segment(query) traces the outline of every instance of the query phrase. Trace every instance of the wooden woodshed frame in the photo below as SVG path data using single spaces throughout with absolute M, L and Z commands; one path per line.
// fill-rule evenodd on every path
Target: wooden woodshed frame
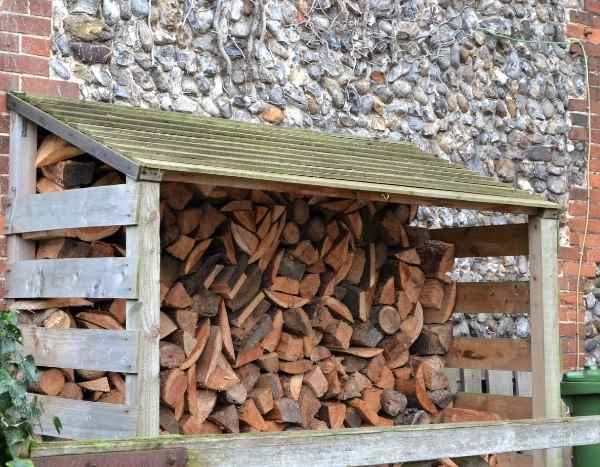
M 252 458 L 245 465 L 276 465 L 265 460 L 275 448 L 278 461 L 290 465 L 336 465 L 331 456 L 342 449 L 348 452 L 350 465 L 374 464 L 478 453 L 536 449 L 584 442 L 585 422 L 545 421 L 561 416 L 557 269 L 558 205 L 416 151 L 411 145 L 320 134 L 304 130 L 289 130 L 117 106 L 10 94 L 8 100 L 11 116 L 9 208 L 7 217 L 8 251 L 7 298 L 16 299 L 54 297 L 127 298 L 126 331 L 24 328 L 25 345 L 40 366 L 126 372 L 126 404 L 116 405 L 40 396 L 45 408 L 40 433 L 55 434 L 51 417 L 59 415 L 64 427 L 63 436 L 78 439 L 158 436 L 159 404 L 159 275 L 160 267 L 159 214 L 159 185 L 162 180 L 330 196 L 528 214 L 528 224 L 432 230 L 432 238 L 456 243 L 456 257 L 529 255 L 530 282 L 459 284 L 456 312 L 498 312 L 530 314 L 532 331 L 530 340 L 455 339 L 448 357 L 449 367 L 532 371 L 533 397 L 508 399 L 492 395 L 462 396 L 472 406 L 498 411 L 511 420 L 532 416 L 533 421 L 342 430 L 330 432 L 290 432 L 281 434 L 191 438 L 162 438 L 150 445 L 187 445 L 194 465 L 234 465 L 233 455 L 252 445 Z M 57 135 L 128 176 L 126 184 L 35 195 L 35 162 L 38 126 Z M 35 260 L 34 243 L 22 234 L 58 229 L 126 225 L 126 258 Z M 535 465 L 560 466 L 560 450 L 550 449 L 535 454 Z M 133 442 L 110 443 L 116 450 L 131 448 Z M 40 448 L 41 456 L 60 449 L 47 445 Z M 295 445 L 286 456 L 280 452 L 286 442 Z M 319 447 L 306 459 L 306 446 Z M 101 351 L 78 352 L 83 341 L 87 348 Z M 359 452 L 356 445 L 372 451 Z

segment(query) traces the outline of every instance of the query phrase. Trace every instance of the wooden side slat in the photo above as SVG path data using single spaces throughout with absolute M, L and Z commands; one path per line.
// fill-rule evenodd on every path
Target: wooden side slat
M 124 184 L 110 186 L 75 189 L 67 191 L 19 196 L 11 200 L 11 204 L 8 210 L 7 221 L 7 233 L 37 232 L 47 230 L 107 226 L 128 225 L 136 223 L 136 195 L 134 187 Z
M 525 396 L 532 397 L 532 376 L 531 372 L 515 372 L 516 390 L 516 395 L 521 396 Z
M 505 453 L 555 447 L 593 444 L 600 442 L 600 415 L 568 418 L 492 422 L 463 423 L 440 425 L 377 427 L 333 430 L 289 431 L 278 433 L 250 433 L 226 435 L 209 435 L 144 439 L 117 440 L 106 442 L 72 442 L 40 443 L 33 446 L 32 459 L 53 455 L 81 454 L 110 451 L 117 452 L 174 446 L 186 448 L 188 452 L 188 467 L 234 467 L 242 464 L 246 467 L 279 467 L 284 465 L 290 467 L 340 467 L 340 456 L 343 455 L 343 465 L 352 466 L 373 465 L 445 458 L 465 457 L 493 453 Z
M 133 373 L 137 372 L 137 349 L 138 343 L 137 332 L 131 331 L 98 330 L 94 329 L 49 329 L 32 326 L 21 326 L 25 354 L 31 354 L 38 366 L 118 372 Z
M 75 259 L 35 260 L 18 261 L 9 265 L 7 277 L 7 298 L 68 298 L 72 297 L 93 298 L 135 298 L 137 294 L 137 260 L 130 258 L 79 258 Z
M 520 420 L 532 417 L 532 401 L 530 397 L 523 397 L 489 394 L 478 394 L 459 392 L 456 396 L 454 403 L 455 407 L 466 408 L 476 410 L 490 411 L 496 413 L 505 419 L 512 420 Z
M 513 281 L 509 282 L 457 282 L 456 305 L 454 311 L 456 313 L 496 313 L 519 314 L 529 313 L 530 306 L 530 297 L 529 282 L 521 281 Z
M 492 394 L 510 396 L 514 396 L 514 386 L 513 381 L 514 373 L 513 371 L 493 370 L 487 370 L 488 393 Z
M 502 225 L 436 229 L 430 230 L 430 238 L 455 244 L 455 257 L 513 256 L 520 255 L 527 255 L 529 251 L 528 240 L 528 224 L 508 224 Z
M 62 438 L 82 440 L 91 439 L 115 439 L 135 436 L 136 411 L 125 405 L 96 402 L 83 401 L 33 394 L 29 394 L 29 398 L 35 398 L 41 406 L 42 412 L 40 423 L 33 426 L 36 434 Z M 54 423 L 54 417 L 58 417 L 62 425 L 61 433 L 57 433 Z
M 452 340 L 448 354 L 446 363 L 448 367 L 455 368 L 472 368 L 502 370 L 529 371 L 531 368 L 531 348 L 529 340 L 519 339 L 496 339 L 474 338 L 457 338 Z

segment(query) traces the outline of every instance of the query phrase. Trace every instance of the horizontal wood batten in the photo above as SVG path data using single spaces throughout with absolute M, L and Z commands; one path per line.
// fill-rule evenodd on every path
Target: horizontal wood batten
M 456 313 L 497 313 L 518 314 L 529 313 L 529 305 L 530 295 L 529 282 L 518 282 L 489 282 L 457 283 L 456 304 L 454 311 Z
M 462 368 L 479 369 L 525 371 L 531 371 L 531 345 L 529 341 L 524 339 L 499 339 L 471 338 L 456 338 L 451 341 L 450 349 L 446 357 L 446 365 L 450 368 Z
M 134 331 L 122 331 L 87 329 L 49 329 L 32 326 L 22 326 L 24 353 L 31 354 L 38 366 L 132 373 L 137 372 L 138 334 Z
M 512 420 L 518 420 L 532 418 L 532 399 L 528 397 L 510 396 L 490 394 L 479 394 L 460 392 L 455 395 L 454 407 L 466 408 L 476 410 L 490 411 L 499 414 L 503 419 Z
M 533 464 L 533 458 L 530 454 L 511 453 L 506 454 L 499 454 L 497 457 L 498 467 L 531 467 Z
M 42 409 L 41 423 L 33 425 L 35 434 L 71 439 L 110 439 L 132 437 L 136 435 L 136 415 L 135 410 L 121 404 L 83 401 L 35 394 L 29 394 L 29 397 L 37 399 Z M 54 417 L 58 417 L 62 425 L 61 433 L 57 433 L 54 423 Z
M 502 453 L 568 446 L 592 444 L 600 442 L 600 416 L 530 420 L 506 422 L 487 422 L 383 428 L 365 428 L 318 431 L 290 431 L 272 434 L 252 433 L 231 435 L 167 436 L 156 438 L 106 441 L 40 443 L 33 446 L 32 458 L 55 455 L 82 454 L 111 451 L 117 452 L 165 447 L 185 447 L 188 452 L 188 467 L 230 467 L 239 466 L 242 459 L 244 467 L 279 467 L 283 465 L 291 467 L 339 467 L 341 452 L 344 458 L 344 465 L 355 466 L 472 456 L 491 453 Z
M 62 192 L 45 193 L 19 197 L 13 200 L 8 210 L 7 223 L 7 233 L 11 234 L 27 232 L 33 232 L 56 229 L 111 226 L 136 224 L 137 203 L 134 187 L 123 184 L 110 186 L 75 189 Z
M 455 244 L 455 257 L 467 257 L 507 256 L 528 255 L 529 250 L 528 241 L 528 224 L 508 224 L 504 225 L 481 226 L 454 228 L 434 229 L 429 231 L 431 239 L 443 241 Z
M 77 259 L 33 260 L 18 261 L 9 265 L 7 273 L 7 298 L 69 298 L 73 297 L 90 298 L 137 298 L 137 266 L 138 262 L 136 258 L 79 258 Z

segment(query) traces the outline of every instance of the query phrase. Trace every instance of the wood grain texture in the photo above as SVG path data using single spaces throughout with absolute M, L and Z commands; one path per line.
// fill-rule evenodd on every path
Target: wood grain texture
M 532 414 L 532 399 L 528 397 L 521 397 L 501 395 L 485 394 L 478 394 L 459 392 L 456 396 L 454 403 L 455 407 L 495 412 L 505 419 L 512 420 L 518 420 L 531 418 Z
M 455 244 L 455 254 L 456 258 L 467 257 L 506 256 L 527 255 L 529 250 L 528 243 L 528 224 L 508 224 L 490 226 L 435 229 L 429 231 L 431 238 L 437 240 Z
M 519 314 L 528 313 L 530 309 L 529 282 L 518 282 L 461 282 L 457 283 L 457 289 L 456 302 L 454 313 L 467 313 L 471 314 L 480 313 L 496 313 Z
M 531 310 L 530 314 L 531 326 L 532 360 L 531 359 L 532 379 L 533 415 L 537 418 L 548 417 L 559 417 L 562 413 L 560 392 L 561 372 L 561 363 L 559 337 L 559 302 L 557 261 L 558 243 L 558 220 L 552 214 L 546 213 L 530 219 L 529 228 L 530 256 L 529 261 L 531 297 Z M 534 453 L 534 467 L 559 467 L 563 464 L 560 449 Z
M 10 152 L 9 177 L 9 199 L 34 194 L 36 189 L 36 179 L 35 160 L 37 152 L 37 126 L 18 114 L 11 112 Z M 9 235 L 7 243 L 8 264 L 23 260 L 35 259 L 35 242 L 25 240 L 16 235 Z
M 10 264 L 7 274 L 7 298 L 69 298 L 73 297 L 92 298 L 132 298 L 137 296 L 137 260 L 129 258 L 77 258 L 73 259 L 35 260 L 20 261 Z
M 22 326 L 24 353 L 31 354 L 38 366 L 132 373 L 137 372 L 137 352 L 138 344 L 137 333 L 133 331 L 119 331 L 88 329 L 49 329 L 32 326 Z
M 160 184 L 149 182 L 138 182 L 127 178 L 127 185 L 135 185 L 138 196 L 138 225 L 126 228 L 126 251 L 129 259 L 138 261 L 138 300 L 128 300 L 126 307 L 126 325 L 128 330 L 137 330 L 139 334 L 139 371 L 137 375 L 126 375 L 126 403 L 137 408 L 139 416 L 136 422 L 136 432 L 138 436 L 159 436 L 159 340 L 160 318 L 160 291 L 159 287 L 160 271 L 160 245 L 159 230 L 160 224 L 159 201 Z
M 71 456 L 58 456 L 35 459 L 35 467 L 89 467 L 93 466 L 100 467 L 185 467 L 187 463 L 187 452 L 183 449 L 171 448 L 167 449 L 146 450 L 143 452 L 126 452 L 114 453 L 110 452 L 95 454 L 87 454 Z
M 13 233 L 34 232 L 47 230 L 71 228 L 129 225 L 135 223 L 137 203 L 135 189 L 130 186 L 124 184 L 102 187 L 93 187 L 25 196 L 19 196 L 12 200 L 7 217 L 7 233 Z
M 487 370 L 488 393 L 492 394 L 510 396 L 514 395 L 514 386 L 513 381 L 514 375 L 514 371 L 496 370 Z
M 188 467 L 278 467 L 282 466 L 299 467 L 309 465 L 313 467 L 340 467 L 340 454 L 344 456 L 343 465 L 354 466 L 425 460 L 448 457 L 460 457 L 491 453 L 504 453 L 544 448 L 591 444 L 600 442 L 600 416 L 496 422 L 461 423 L 444 425 L 400 426 L 385 428 L 364 428 L 317 431 L 290 431 L 279 433 L 250 433 L 230 435 L 168 436 L 149 440 L 141 439 L 106 441 L 39 443 L 33 447 L 32 457 L 101 452 L 108 450 L 116 452 L 173 446 L 184 447 L 188 450 Z
M 130 437 L 135 436 L 136 411 L 125 405 L 74 400 L 57 397 L 29 394 L 29 397 L 37 399 L 43 409 L 40 424 L 34 425 L 34 433 L 43 435 L 71 439 L 110 439 Z M 59 435 L 56 430 L 53 421 L 54 417 L 59 417 L 63 427 Z
M 448 367 L 455 368 L 472 368 L 502 370 L 530 371 L 531 367 L 531 346 L 528 340 L 521 339 L 502 339 L 466 338 L 456 338 L 451 341 L 450 348 L 446 358 L 446 363 Z

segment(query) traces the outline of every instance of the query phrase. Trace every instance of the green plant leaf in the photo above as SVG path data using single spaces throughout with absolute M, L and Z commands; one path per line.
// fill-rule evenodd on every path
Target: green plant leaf
M 11 461 L 7 462 L 7 467 L 34 467 L 34 465 L 32 461 L 28 459 L 22 459 L 18 458 Z
M 53 424 L 57 432 L 57 434 L 60 434 L 62 430 L 63 426 L 62 423 L 59 418 L 55 416 L 54 418 L 53 416 Z

